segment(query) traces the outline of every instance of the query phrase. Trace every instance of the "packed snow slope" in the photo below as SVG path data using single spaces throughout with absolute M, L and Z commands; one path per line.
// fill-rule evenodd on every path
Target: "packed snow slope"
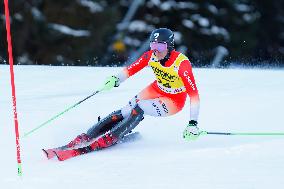
M 186 188 L 195 189 L 256 189 L 281 188 L 284 184 L 284 136 L 204 136 L 195 141 L 185 141 L 182 137 L 182 133 L 189 120 L 189 98 L 184 109 L 176 115 L 164 118 L 146 117 L 135 130 L 140 133 L 140 137 L 133 141 L 116 145 L 108 149 L 92 153 L 61 162 L 55 159 L 47 160 L 40 149 L 59 146 L 65 144 L 97 122 L 97 116 L 104 117 L 109 113 L 122 107 L 135 95 L 155 79 L 150 69 L 145 69 L 116 88 L 111 91 L 98 94 L 63 115 L 49 124 L 43 127 L 26 138 L 20 138 L 21 148 L 23 175 L 20 179 L 17 175 L 17 169 L 14 126 L 13 119 L 9 67 L 2 65 L 0 69 L 0 144 L 1 148 L 0 163 L 0 182 L 1 188 L 14 189 L 77 188 L 89 188 L 158 189 Z M 225 132 L 284 132 L 283 116 L 284 100 L 284 70 L 232 69 L 194 69 L 197 84 L 200 92 L 201 106 L 199 124 L 200 129 L 208 131 Z M 17 98 L 17 108 L 20 131 L 22 135 L 94 92 L 102 84 L 106 77 L 117 73 L 122 68 L 69 67 L 35 66 L 15 66 L 15 75 Z

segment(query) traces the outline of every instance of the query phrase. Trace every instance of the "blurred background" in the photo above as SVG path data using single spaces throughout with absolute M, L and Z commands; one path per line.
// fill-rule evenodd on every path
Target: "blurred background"
M 166 27 L 174 31 L 176 49 L 187 55 L 195 67 L 210 67 L 249 66 L 284 67 L 284 0 L 216 0 L 208 1 L 192 0 L 188 1 L 160 0 L 26 0 L 9 1 L 11 20 L 13 48 L 15 64 L 28 65 L 55 65 L 90 66 L 120 66 L 129 64 L 143 53 L 149 49 L 148 37 L 154 28 Z M 8 64 L 4 9 L 4 4 L 0 8 L 0 20 L 1 24 L 0 31 L 1 36 L 0 53 L 0 64 Z

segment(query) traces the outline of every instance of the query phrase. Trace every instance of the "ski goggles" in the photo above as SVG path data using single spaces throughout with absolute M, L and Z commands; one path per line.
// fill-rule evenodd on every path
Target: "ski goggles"
M 150 46 L 151 50 L 156 50 L 160 52 L 163 52 L 167 50 L 167 43 L 163 42 L 150 42 Z

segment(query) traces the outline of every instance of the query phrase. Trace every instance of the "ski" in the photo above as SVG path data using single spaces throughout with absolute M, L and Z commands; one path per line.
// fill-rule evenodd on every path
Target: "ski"
M 52 159 L 55 155 L 54 150 L 52 149 L 42 149 L 42 150 L 48 159 Z
M 59 161 L 64 161 L 73 157 L 75 157 L 82 154 L 80 152 L 78 149 L 71 149 L 69 150 L 62 150 L 54 151 L 53 153 L 55 154 Z
M 68 149 L 68 145 L 64 145 L 66 146 L 57 147 L 57 148 L 46 149 L 42 149 L 42 150 L 48 159 L 53 159 L 51 158 L 55 157 L 56 154 L 54 152 L 58 150 L 61 150 Z
M 59 150 L 66 150 L 75 148 L 77 146 L 85 146 L 88 141 L 88 140 L 85 134 L 82 134 L 78 136 L 73 140 L 67 144 L 63 146 L 55 148 L 47 149 L 42 149 L 42 150 L 48 159 L 51 159 L 57 155 L 53 152 L 55 152 Z
M 57 149 L 53 151 L 53 157 L 55 156 L 57 157 L 59 161 L 64 161 L 71 158 L 84 154 L 88 153 L 102 149 L 98 141 L 95 141 L 90 144 L 84 147 L 73 149 Z M 138 138 L 140 136 L 138 131 L 127 135 L 118 142 L 118 143 L 131 142 Z
M 59 150 L 53 151 L 53 152 L 57 157 L 59 161 L 64 161 L 71 158 L 87 153 L 94 151 L 98 149 L 97 147 L 96 140 L 95 142 L 90 145 L 89 145 L 85 147 L 75 149 Z M 96 148 L 92 148 L 91 145 L 95 147 Z

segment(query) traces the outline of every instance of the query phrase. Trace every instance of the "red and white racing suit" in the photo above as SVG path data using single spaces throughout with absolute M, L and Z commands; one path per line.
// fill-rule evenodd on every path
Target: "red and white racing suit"
M 167 116 L 175 114 L 183 109 L 188 94 L 190 97 L 190 120 L 194 120 L 197 121 L 199 112 L 199 96 L 198 91 L 192 71 L 191 63 L 185 55 L 175 50 L 171 51 L 169 58 L 165 63 L 165 66 L 161 65 L 154 53 L 151 50 L 146 52 L 137 60 L 129 66 L 123 69 L 117 76 L 121 83 L 147 66 L 151 67 L 156 77 L 156 80 L 144 89 L 137 95 L 121 110 L 123 117 L 129 116 L 132 108 L 137 104 L 139 105 L 146 115 L 157 116 Z

